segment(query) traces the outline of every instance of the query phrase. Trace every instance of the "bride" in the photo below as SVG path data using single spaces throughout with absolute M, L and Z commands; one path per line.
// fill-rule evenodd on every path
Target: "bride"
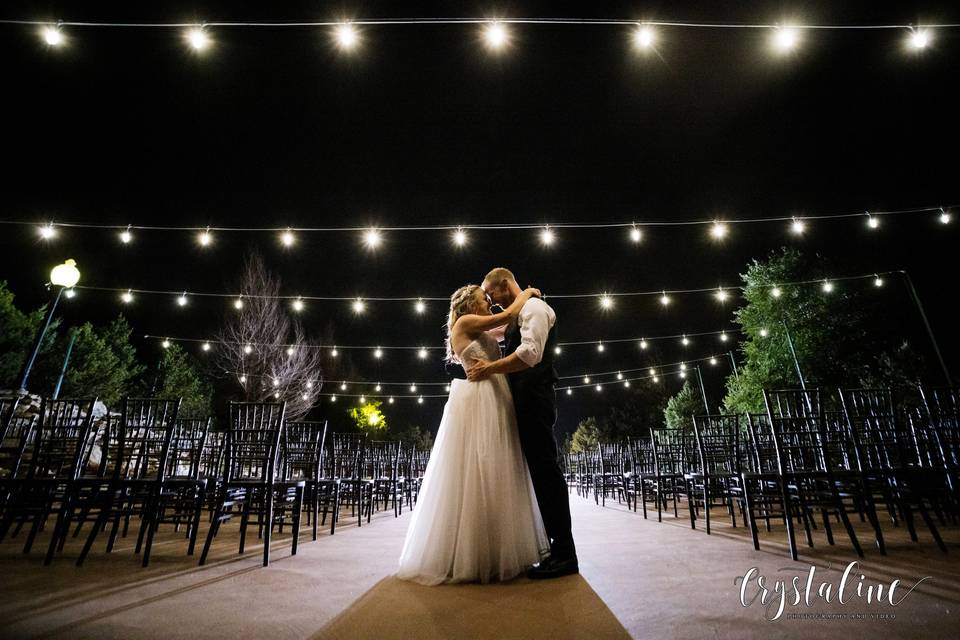
M 451 582 L 509 580 L 541 560 L 550 549 L 524 456 L 521 450 L 511 393 L 503 373 L 478 382 L 455 379 L 451 388 L 401 555 L 398 577 L 429 585 Z M 479 285 L 466 285 L 452 294 L 448 319 L 447 359 L 466 368 L 478 359 L 495 360 L 500 357 L 499 341 L 505 328 L 516 319 L 525 301 L 541 292 L 530 287 L 508 307 L 496 315 L 491 312 L 491 300 Z

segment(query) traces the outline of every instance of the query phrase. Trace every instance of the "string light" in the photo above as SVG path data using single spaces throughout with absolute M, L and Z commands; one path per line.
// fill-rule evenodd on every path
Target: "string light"
M 761 328 L 759 332 L 760 336 L 765 338 L 768 337 L 769 333 L 768 329 L 764 328 Z
M 719 337 L 721 341 L 722 342 L 726 342 L 729 340 L 729 336 L 724 332 L 722 332 Z
M 364 232 L 363 241 L 368 249 L 375 249 L 381 245 L 382 241 L 382 236 L 379 230 L 375 228 L 371 228 Z
M 292 357 L 295 353 L 295 351 L 293 347 L 288 347 L 286 350 L 286 354 L 288 357 Z
M 445 386 L 445 390 L 448 394 L 451 390 L 451 387 L 449 384 Z
M 605 351 L 605 347 L 601 340 L 597 345 L 597 351 L 601 353 L 603 353 Z
M 641 350 L 647 350 L 649 346 L 647 340 L 645 339 L 641 339 L 640 343 L 639 341 L 639 346 Z
M 359 298 L 353 301 L 352 308 L 355 314 L 361 314 L 365 311 L 366 307 L 365 302 Z
M 651 48 L 655 41 L 656 35 L 653 29 L 647 25 L 641 25 L 634 31 L 633 40 L 636 48 L 643 50 Z
M 555 233 L 548 227 L 544 227 L 540 234 L 540 239 L 541 243 L 545 246 L 552 246 L 555 241 Z
M 566 390 L 567 395 L 572 395 L 573 393 L 573 389 L 568 387 Z
M 298 298 L 292 301 L 291 306 L 294 311 L 299 313 L 303 311 L 304 307 L 304 303 L 302 298 L 298 297 Z
M 946 225 L 950 223 L 952 218 L 950 213 L 941 208 L 940 213 L 939 219 L 941 223 Z
M 777 27 L 772 34 L 772 41 L 775 49 L 780 53 L 784 54 L 793 50 L 799 42 L 799 33 L 797 29 L 789 27 Z
M 375 389 L 376 392 L 380 392 L 382 388 L 381 384 L 379 383 L 376 384 Z
M 717 358 L 713 357 L 711 357 L 709 361 L 711 365 L 715 366 L 719 363 L 718 362 Z
M 824 293 L 829 293 L 833 292 L 834 288 L 834 284 L 828 280 L 824 280 L 822 287 Z
M 465 231 L 461 228 L 457 228 L 457 230 L 453 233 L 452 238 L 455 245 L 459 247 L 466 245 L 467 241 L 467 235 Z
M 359 404 L 364 404 L 366 401 L 366 399 L 364 395 L 361 395 L 359 399 Z
M 205 342 L 202 346 L 202 350 L 206 352 L 211 350 L 211 345 L 209 342 Z
M 389 404 L 393 404 L 395 401 L 394 397 L 392 395 L 390 398 L 389 396 L 388 402 Z
M 55 237 L 56 233 L 56 229 L 52 223 L 49 223 L 40 227 L 38 230 L 40 237 L 45 240 L 49 240 Z
M 632 385 L 631 384 L 629 380 L 625 380 L 623 383 L 624 387 L 628 388 Z
M 334 394 L 330 396 L 330 400 L 333 404 L 334 403 L 337 401 L 337 397 L 336 394 Z
M 161 345 L 163 349 L 167 349 L 171 346 L 171 342 L 168 340 L 163 340 L 161 344 Z
M 782 291 L 778 286 L 774 286 L 771 290 L 771 296 L 774 298 L 780 298 L 782 295 Z
M 348 388 L 346 383 L 344 381 L 340 386 L 341 391 L 346 391 L 347 389 Z
M 556 346 L 554 349 L 554 353 L 559 356 L 562 352 L 562 350 L 560 346 Z
M 121 299 L 123 303 L 127 304 L 132 303 L 134 297 L 131 291 L 129 290 L 121 295 Z
M 373 356 L 374 354 L 374 358 L 378 359 L 382 358 L 383 354 L 383 352 L 382 348 L 378 347 L 374 350 Z
M 878 275 L 877 275 L 874 280 L 874 286 L 879 288 L 883 286 L 884 284 L 884 280 Z
M 202 26 L 190 28 L 186 33 L 185 36 L 190 46 L 197 51 L 202 51 L 208 48 L 211 42 L 210 37 Z
M 608 310 L 613 307 L 614 301 L 612 297 L 605 293 L 600 296 L 599 300 L 601 308 Z
M 423 314 L 426 310 L 426 305 L 422 299 L 417 300 L 415 304 L 415 311 L 419 314 Z
M 280 383 L 278 379 L 274 378 L 272 381 L 272 386 L 276 387 L 279 386 Z
M 122 231 L 119 236 L 120 241 L 124 244 L 129 244 L 132 240 L 132 234 L 129 225 L 126 230 Z
M 600 384 L 596 384 L 595 389 L 597 392 L 601 392 L 603 390 L 601 385 Z
M 289 247 L 293 245 L 295 241 L 295 236 L 291 229 L 288 229 L 281 234 L 280 238 L 282 243 L 285 247 Z
M 359 40 L 359 36 L 355 28 L 350 23 L 344 23 L 337 26 L 335 30 L 335 35 L 338 46 L 344 50 L 351 50 L 356 46 Z
M 791 224 L 791 231 L 796 235 L 802 235 L 804 232 L 806 227 L 804 222 L 794 217 Z
M 721 287 L 720 287 L 715 295 L 717 300 L 722 303 L 726 301 L 729 297 L 727 292 Z
M 312 389 L 314 385 L 314 383 L 312 380 L 308 380 L 305 385 L 307 389 Z
M 243 347 L 243 350 L 244 354 L 248 355 L 252 353 L 253 349 L 252 345 L 248 344 Z
M 483 31 L 484 38 L 489 49 L 496 51 L 504 48 L 508 42 L 509 36 L 505 25 L 498 21 L 492 21 L 486 25 Z
M 427 358 L 428 357 L 428 353 L 427 349 L 421 347 L 418 351 L 418 357 L 422 360 Z
M 182 307 L 187 305 L 188 301 L 186 292 L 183 292 L 177 299 L 177 304 Z
M 660 300 L 661 304 L 665 307 L 669 305 L 670 301 L 669 297 L 666 293 L 664 290 L 660 298 Z
M 683 335 L 681 342 L 683 346 L 689 346 L 690 342 L 689 338 L 685 335 Z
M 411 384 L 409 388 L 410 393 L 415 393 L 417 389 L 416 385 L 415 384 Z
M 247 378 L 245 375 L 241 375 L 239 378 L 239 382 L 242 384 L 246 384 L 247 380 Z
M 634 223 L 630 231 L 630 239 L 635 243 L 641 242 L 642 238 L 642 233 L 639 227 L 636 226 Z
M 330 355 L 335 358 L 338 357 L 338 350 L 335 346 L 332 350 Z
M 73 288 L 69 288 L 65 291 L 64 296 L 65 294 L 66 298 L 71 299 L 75 297 L 76 295 L 76 290 Z
M 652 376 L 654 376 L 656 375 L 656 371 L 654 368 L 650 368 L 649 370 L 649 374 Z
M 622 380 L 623 379 L 623 375 L 622 372 L 618 371 L 617 374 L 617 378 L 618 380 Z
M 871 229 L 878 229 L 880 225 L 880 221 L 878 217 L 873 216 L 869 213 L 866 213 L 867 221 L 867 226 Z
M 584 384 L 590 384 L 590 382 L 591 380 L 589 376 L 584 376 L 583 381 Z
M 726 224 L 718 220 L 714 222 L 711 228 L 710 232 L 712 237 L 717 240 L 723 240 L 727 235 L 729 230 Z
M 418 404 L 423 404 L 424 401 L 423 396 L 419 396 L 417 400 Z
M 210 245 L 212 241 L 212 236 L 208 227 L 198 235 L 198 241 L 201 246 L 206 247 Z
M 911 47 L 916 50 L 920 50 L 925 48 L 929 45 L 931 38 L 930 31 L 926 29 L 917 29 L 910 32 L 908 41 L 909 41 Z
M 239 310 L 243 309 L 244 305 L 244 303 L 242 299 L 242 297 L 239 297 L 234 301 L 233 305 L 235 309 Z
M 41 30 L 41 34 L 45 43 L 51 47 L 58 47 L 64 43 L 64 37 L 62 32 L 58 26 L 46 26 Z

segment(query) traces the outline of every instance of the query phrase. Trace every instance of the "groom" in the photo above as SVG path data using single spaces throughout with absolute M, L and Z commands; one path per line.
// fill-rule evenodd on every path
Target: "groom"
M 567 484 L 558 459 L 558 451 L 553 429 L 556 417 L 555 384 L 559 379 L 553 365 L 556 314 L 550 306 L 540 298 L 531 298 L 524 305 L 515 324 L 507 326 L 505 356 L 493 362 L 479 361 L 466 372 L 471 381 L 481 380 L 497 373 L 507 374 L 516 412 L 521 446 L 527 461 L 546 532 L 551 540 L 551 555 L 527 572 L 530 579 L 545 579 L 578 573 L 578 563 L 572 533 Z M 495 268 L 488 273 L 481 286 L 493 302 L 506 309 L 522 292 L 512 272 L 505 268 Z

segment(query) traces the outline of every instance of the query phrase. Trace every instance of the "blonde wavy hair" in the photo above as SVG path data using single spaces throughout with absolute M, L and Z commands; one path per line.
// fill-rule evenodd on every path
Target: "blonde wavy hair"
M 447 335 L 445 339 L 446 359 L 447 363 L 459 364 L 459 360 L 453 350 L 451 342 L 451 338 L 452 330 L 458 318 L 473 312 L 475 303 L 474 296 L 477 290 L 482 290 L 481 285 L 472 284 L 459 287 L 451 296 L 447 324 Z

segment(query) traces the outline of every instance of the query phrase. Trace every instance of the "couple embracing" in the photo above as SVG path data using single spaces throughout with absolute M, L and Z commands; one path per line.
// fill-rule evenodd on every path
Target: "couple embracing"
M 425 584 L 506 581 L 524 572 L 532 579 L 552 578 L 579 572 L 572 534 L 568 490 L 559 461 L 553 426 L 556 419 L 554 354 L 556 314 L 534 288 L 521 290 L 513 274 L 506 268 L 495 268 L 479 284 L 460 287 L 451 297 L 446 340 L 448 361 L 463 367 L 468 378 L 453 381 L 400 558 L 398 577 Z M 506 341 L 503 358 L 499 344 Z M 494 314 L 494 304 L 503 309 Z

